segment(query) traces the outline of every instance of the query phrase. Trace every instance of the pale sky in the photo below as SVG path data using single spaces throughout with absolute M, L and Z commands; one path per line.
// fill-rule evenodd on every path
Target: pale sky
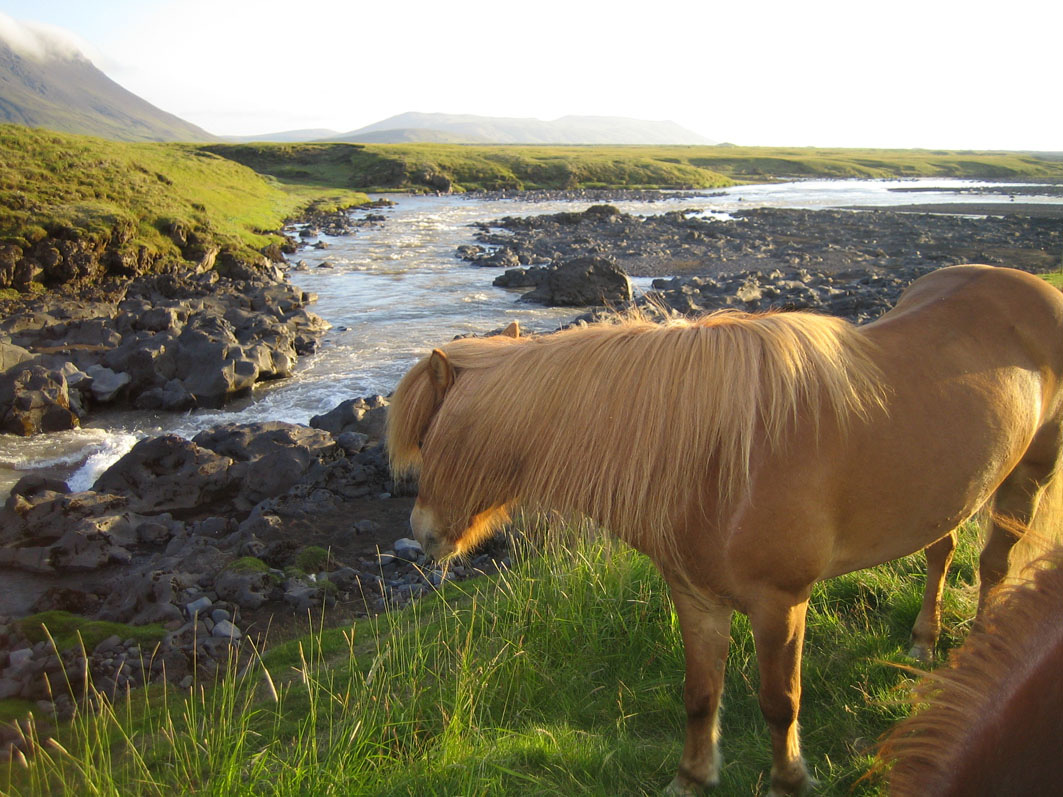
M 123 86 L 161 108 L 222 136 L 322 127 L 346 132 L 407 110 L 553 119 L 568 114 L 670 119 L 713 140 L 762 145 L 1063 150 L 1063 4 L 1057 0 L 870 2 L 863 0 L 647 2 L 605 1 L 403 0 L 0 0 L 0 12 L 19 22 L 41 24 L 73 33 L 99 68 Z

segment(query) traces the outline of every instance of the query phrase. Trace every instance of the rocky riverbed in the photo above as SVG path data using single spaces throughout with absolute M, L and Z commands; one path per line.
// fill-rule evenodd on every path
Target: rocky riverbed
M 445 572 L 426 561 L 406 527 L 414 488 L 391 480 L 381 440 L 388 399 L 374 396 L 345 401 L 305 425 L 276 422 L 221 425 L 187 438 L 169 435 L 144 439 L 82 492 L 44 474 L 29 475 L 16 484 L 0 515 L 0 567 L 16 595 L 0 619 L 0 696 L 39 701 L 42 712 L 69 716 L 76 697 L 46 692 L 61 668 L 86 668 L 100 689 L 113 692 L 162 678 L 184 685 L 213 672 L 243 641 L 327 607 L 333 621 L 381 611 L 434 589 L 443 579 L 466 578 L 508 566 L 510 554 L 504 542 Z M 461 257 L 538 291 L 540 301 L 592 287 L 569 305 L 594 304 L 598 284 L 631 291 L 627 275 L 655 278 L 648 300 L 664 312 L 695 313 L 727 306 L 748 309 L 811 307 L 863 322 L 885 311 L 908 282 L 928 270 L 953 263 L 979 261 L 1036 269 L 1057 263 L 1063 244 L 1061 224 L 1021 217 L 974 219 L 888 212 L 753 210 L 718 219 L 680 211 L 642 218 L 599 204 L 585 211 L 479 224 L 479 246 L 462 248 Z M 212 273 L 144 276 L 77 295 L 59 292 L 36 298 L 0 321 L 0 405 L 16 432 L 61 428 L 102 406 L 124 405 L 174 410 L 225 402 L 261 379 L 284 377 L 297 357 L 315 347 L 325 325 L 307 309 L 313 298 L 290 285 L 279 271 L 237 280 Z M 38 636 L 41 611 L 122 624 L 83 654 L 75 646 L 57 652 Z M 131 628 L 152 629 L 149 643 Z M 369 215 L 353 226 L 380 224 Z
M 581 293 L 599 293 L 604 302 L 616 306 L 627 300 L 614 275 L 655 276 L 653 301 L 685 313 L 732 307 L 749 310 L 810 308 L 841 315 L 860 323 L 884 311 L 904 286 L 923 273 L 943 266 L 972 262 L 1007 266 L 1038 272 L 1060 267 L 1063 262 L 1063 224 L 1050 214 L 1034 217 L 1013 212 L 1008 205 L 996 205 L 995 215 L 981 216 L 871 209 L 858 211 L 757 208 L 722 217 L 682 210 L 642 217 L 625 214 L 612 205 L 595 205 L 582 212 L 569 212 L 527 217 L 508 217 L 478 225 L 477 244 L 460 248 L 457 256 L 475 265 L 507 270 L 494 283 L 505 288 L 534 289 L 525 299 L 567 305 L 570 293 L 548 289 L 562 277 L 571 283 L 573 261 L 595 267 Z

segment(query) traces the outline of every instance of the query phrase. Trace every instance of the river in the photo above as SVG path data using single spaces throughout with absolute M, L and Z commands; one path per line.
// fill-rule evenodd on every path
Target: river
M 323 237 L 327 249 L 303 248 L 293 259 L 307 261 L 307 271 L 292 270 L 292 283 L 319 296 L 312 309 L 332 325 L 315 354 L 301 359 L 292 378 L 256 388 L 253 394 L 220 410 L 200 410 L 181 415 L 136 411 L 96 413 L 83 429 L 28 438 L 0 434 L 0 496 L 6 495 L 18 477 L 33 469 L 50 468 L 66 478 L 73 490 L 88 489 L 98 475 L 142 437 L 173 433 L 189 437 L 218 423 L 275 420 L 302 423 L 351 397 L 389 393 L 406 369 L 432 347 L 461 334 L 486 332 L 517 320 L 528 331 L 548 331 L 578 314 L 569 309 L 548 309 L 516 302 L 519 294 L 491 287 L 496 270 L 473 267 L 454 257 L 457 246 L 474 242 L 474 223 L 511 215 L 527 215 L 585 209 L 591 202 L 408 196 L 391 196 L 396 206 L 380 211 L 388 220 L 345 237 Z M 647 215 L 694 207 L 710 218 L 753 207 L 825 208 L 951 202 L 1010 202 L 1009 193 L 977 194 L 978 181 L 921 180 L 899 181 L 813 181 L 736 187 L 695 198 L 670 199 L 656 202 L 613 201 L 626 213 Z M 1060 203 L 1062 198 L 1035 194 L 1033 186 L 1014 185 L 1010 191 L 1017 201 Z M 636 289 L 650 287 L 647 280 L 634 280 Z

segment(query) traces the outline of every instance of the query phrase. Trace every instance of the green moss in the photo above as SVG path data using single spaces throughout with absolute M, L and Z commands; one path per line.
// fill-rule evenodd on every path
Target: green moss
M 268 572 L 271 568 L 262 560 L 252 556 L 246 556 L 235 560 L 226 566 L 229 570 L 240 573 L 253 573 Z
M 35 702 L 16 698 L 0 699 L 0 725 L 8 724 L 16 720 L 22 719 L 31 713 L 37 711 L 38 708 Z
M 156 642 L 164 638 L 167 632 L 165 628 L 158 624 L 135 626 L 119 623 L 89 619 L 64 611 L 48 611 L 31 615 L 16 621 L 19 631 L 31 642 L 37 642 L 52 638 L 59 651 L 77 647 L 83 642 L 85 648 L 90 651 L 101 642 L 111 636 L 120 636 L 123 640 L 131 638 L 142 644 Z
M 316 572 L 325 569 L 328 563 L 329 557 L 329 553 L 325 548 L 318 546 L 307 546 L 298 552 L 295 558 L 295 566 L 304 572 Z

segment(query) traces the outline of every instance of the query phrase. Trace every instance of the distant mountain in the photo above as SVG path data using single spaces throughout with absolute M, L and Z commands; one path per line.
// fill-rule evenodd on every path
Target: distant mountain
M 662 145 L 677 144 L 694 144 L 707 145 L 716 143 L 671 121 L 646 121 L 619 117 L 569 116 L 550 121 L 528 118 L 510 118 L 411 112 L 398 115 L 345 134 L 328 139 L 334 141 L 392 143 L 419 141 L 447 141 L 465 143 L 532 144 Z
M 0 16 L 0 42 L 0 121 L 125 141 L 193 141 L 216 140 L 214 136 L 198 127 L 156 107 L 112 81 L 83 55 L 64 42 L 57 44 L 48 37 Z
M 298 142 L 307 142 L 324 140 L 329 141 L 340 135 L 336 130 L 317 128 L 315 129 L 301 129 L 256 135 L 236 136 L 221 136 L 224 140 L 236 143 L 267 142 L 279 142 L 283 143 Z
M 475 141 L 465 135 L 428 128 L 399 128 L 343 134 L 337 134 L 324 140 L 332 142 L 384 143 L 487 143 L 483 140 Z

